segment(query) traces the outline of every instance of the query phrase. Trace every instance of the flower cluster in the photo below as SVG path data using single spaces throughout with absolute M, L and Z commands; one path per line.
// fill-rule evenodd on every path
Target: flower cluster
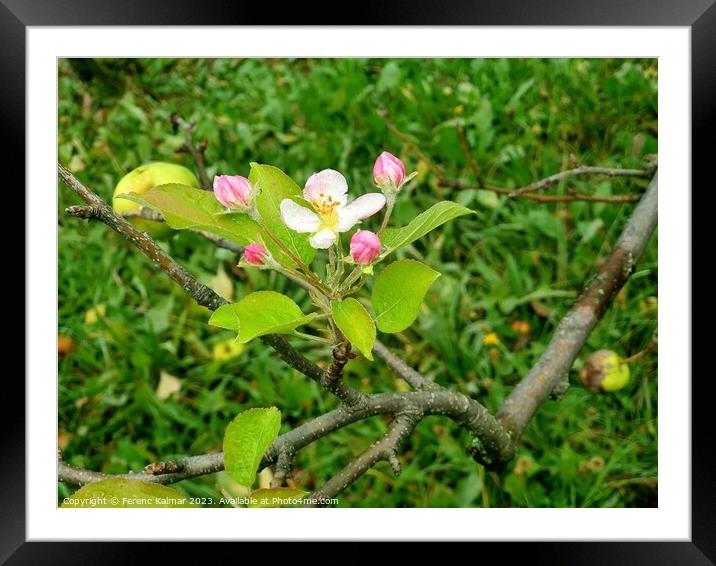
M 337 243 L 341 233 L 347 232 L 362 221 L 382 210 L 388 201 L 388 216 L 396 194 L 409 179 L 402 161 L 388 152 L 382 152 L 376 160 L 373 169 L 373 182 L 382 191 L 365 194 L 349 201 L 347 181 L 341 173 L 332 169 L 326 169 L 309 176 L 303 191 L 303 202 L 285 198 L 280 204 L 280 214 L 285 225 L 296 232 L 310 234 L 309 244 L 316 249 L 327 249 Z M 250 213 L 256 191 L 247 178 L 240 176 L 219 175 L 214 178 L 213 187 L 217 200 L 230 211 Z M 359 230 L 352 236 L 350 244 L 350 256 L 357 265 L 369 265 L 380 255 L 381 245 L 379 234 L 366 230 Z M 252 243 L 244 249 L 244 259 L 247 263 L 258 266 L 265 265 L 271 254 L 262 244 Z

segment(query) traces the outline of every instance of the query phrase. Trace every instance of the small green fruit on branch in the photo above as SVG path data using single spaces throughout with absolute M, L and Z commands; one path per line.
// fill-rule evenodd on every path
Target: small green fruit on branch
M 155 238 L 166 238 L 171 231 L 167 225 L 151 219 L 142 217 L 138 214 L 143 210 L 147 210 L 138 203 L 118 196 L 132 193 L 138 195 L 145 193 L 156 186 L 175 183 L 191 187 L 198 188 L 199 183 L 194 173 L 185 167 L 177 164 L 165 162 L 152 162 L 140 166 L 132 170 L 121 178 L 114 189 L 112 204 L 114 211 L 123 216 L 132 216 L 130 222 L 139 229 L 148 233 Z
M 116 197 L 119 195 L 131 193 L 142 194 L 156 186 L 174 183 L 198 188 L 199 184 L 195 175 L 187 168 L 176 164 L 164 162 L 151 162 L 134 169 L 121 178 L 114 189 L 112 206 L 116 213 L 123 214 L 138 210 L 142 207 L 136 202 Z

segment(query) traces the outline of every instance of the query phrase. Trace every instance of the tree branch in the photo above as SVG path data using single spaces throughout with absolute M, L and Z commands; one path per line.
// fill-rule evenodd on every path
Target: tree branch
M 623 230 L 611 254 L 579 299 L 559 324 L 550 343 L 535 365 L 507 398 L 498 414 L 498 418 L 513 434 L 514 443 L 518 441 L 519 437 L 534 414 L 556 386 L 564 379 L 589 335 L 601 318 L 615 296 L 627 280 L 641 256 L 653 232 L 657 222 L 658 194 L 658 173 L 655 173 L 650 185 Z
M 309 444 L 339 429 L 364 419 L 381 415 L 396 415 L 404 413 L 427 415 L 441 415 L 450 418 L 473 434 L 495 463 L 511 452 L 511 437 L 493 415 L 480 403 L 460 393 L 441 389 L 401 393 L 386 393 L 367 395 L 358 407 L 342 406 L 307 422 L 278 437 L 267 450 L 263 456 L 260 468 L 271 465 L 277 461 L 281 452 L 290 449 L 295 453 Z M 150 473 L 134 473 L 111 475 L 85 470 L 60 462 L 58 480 L 77 485 L 94 482 L 111 477 L 140 480 L 165 484 L 223 470 L 223 453 L 218 452 L 184 458 L 171 462 L 164 462 L 144 468 Z M 172 473 L 161 473 L 170 468 Z
M 573 190 L 569 190 L 567 195 L 540 195 L 529 193 L 519 194 L 514 198 L 522 198 L 536 202 L 543 203 L 553 203 L 578 201 L 610 203 L 614 204 L 622 203 L 635 202 L 641 200 L 641 195 L 635 194 L 599 195 L 591 195 L 577 192 Z M 494 186 L 480 182 L 476 184 L 467 184 L 456 180 L 446 179 L 442 179 L 437 182 L 442 186 L 458 189 L 469 189 L 486 190 L 500 194 L 510 196 L 513 190 L 508 188 Z
M 652 170 L 610 168 L 602 167 L 581 166 L 555 174 L 526 186 L 513 190 L 509 194 L 510 197 L 516 197 L 527 193 L 539 191 L 550 187 L 557 184 L 566 179 L 578 176 L 587 175 L 602 175 L 611 177 L 618 176 L 629 176 L 646 177 L 652 174 Z
M 60 177 L 66 185 L 90 206 L 86 207 L 68 207 L 67 213 L 74 216 L 98 219 L 114 230 L 138 248 L 154 262 L 160 269 L 166 273 L 201 305 L 213 310 L 227 302 L 208 287 L 199 282 L 154 242 L 148 234 L 140 231 L 125 219 L 115 213 L 111 207 L 73 176 L 65 167 L 58 163 L 58 172 Z
M 376 340 L 373 348 L 373 352 L 384 360 L 388 366 L 392 369 L 412 387 L 417 390 L 433 387 L 439 387 L 435 383 L 428 379 L 411 367 L 403 360 L 398 356 L 392 352 L 381 341 Z
M 290 471 L 292 463 L 295 453 L 295 449 L 289 445 L 284 445 L 279 451 L 275 466 L 274 476 L 271 482 L 271 487 L 280 487 L 284 485 L 287 476 Z
M 384 437 L 362 453 L 329 480 L 318 490 L 311 495 L 309 499 L 321 500 L 332 499 L 344 490 L 378 462 L 383 461 L 389 462 L 396 476 L 400 473 L 400 463 L 397 455 L 402 444 L 410 435 L 421 418 L 419 413 L 402 412 L 396 415 L 390 424 Z

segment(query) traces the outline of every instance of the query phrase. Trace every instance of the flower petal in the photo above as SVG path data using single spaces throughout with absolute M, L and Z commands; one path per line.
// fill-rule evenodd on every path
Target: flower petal
M 318 231 L 320 224 L 320 219 L 314 212 L 298 204 L 290 199 L 284 199 L 280 205 L 281 216 L 285 224 L 294 231 L 301 233 L 306 233 Z
M 337 238 L 336 233 L 331 230 L 327 229 L 323 229 L 313 235 L 309 238 L 309 242 L 312 247 L 318 249 L 326 249 L 335 243 Z
M 304 190 L 304 198 L 310 202 L 317 200 L 324 200 L 329 197 L 343 205 L 347 202 L 347 194 L 348 188 L 346 178 L 339 172 L 331 169 L 327 169 L 312 175 L 307 181 Z
M 359 222 L 358 218 L 355 211 L 346 206 L 336 210 L 337 217 L 336 230 L 341 233 L 348 231 Z
M 359 197 L 353 201 L 346 207 L 356 214 L 358 219 L 362 220 L 378 212 L 385 206 L 386 200 L 385 196 L 380 193 L 369 193 Z

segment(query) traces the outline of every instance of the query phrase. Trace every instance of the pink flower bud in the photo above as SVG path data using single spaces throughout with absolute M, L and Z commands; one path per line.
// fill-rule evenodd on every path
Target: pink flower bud
M 374 184 L 382 189 L 390 189 L 397 190 L 401 187 L 406 175 L 406 170 L 404 165 L 401 160 L 388 152 L 384 152 L 379 155 L 374 165 L 373 172 Z
M 380 254 L 381 248 L 381 243 L 379 237 L 373 232 L 366 230 L 360 230 L 352 236 L 350 244 L 350 252 L 351 256 L 356 263 L 365 265 L 369 264 Z
M 230 209 L 238 208 L 243 209 L 247 208 L 252 195 L 253 189 L 247 178 L 240 176 L 219 175 L 214 177 L 213 186 L 215 196 L 220 203 Z
M 268 250 L 262 245 L 257 243 L 252 243 L 245 247 L 243 256 L 246 261 L 251 264 L 256 265 L 263 265 L 265 259 L 269 254 Z

